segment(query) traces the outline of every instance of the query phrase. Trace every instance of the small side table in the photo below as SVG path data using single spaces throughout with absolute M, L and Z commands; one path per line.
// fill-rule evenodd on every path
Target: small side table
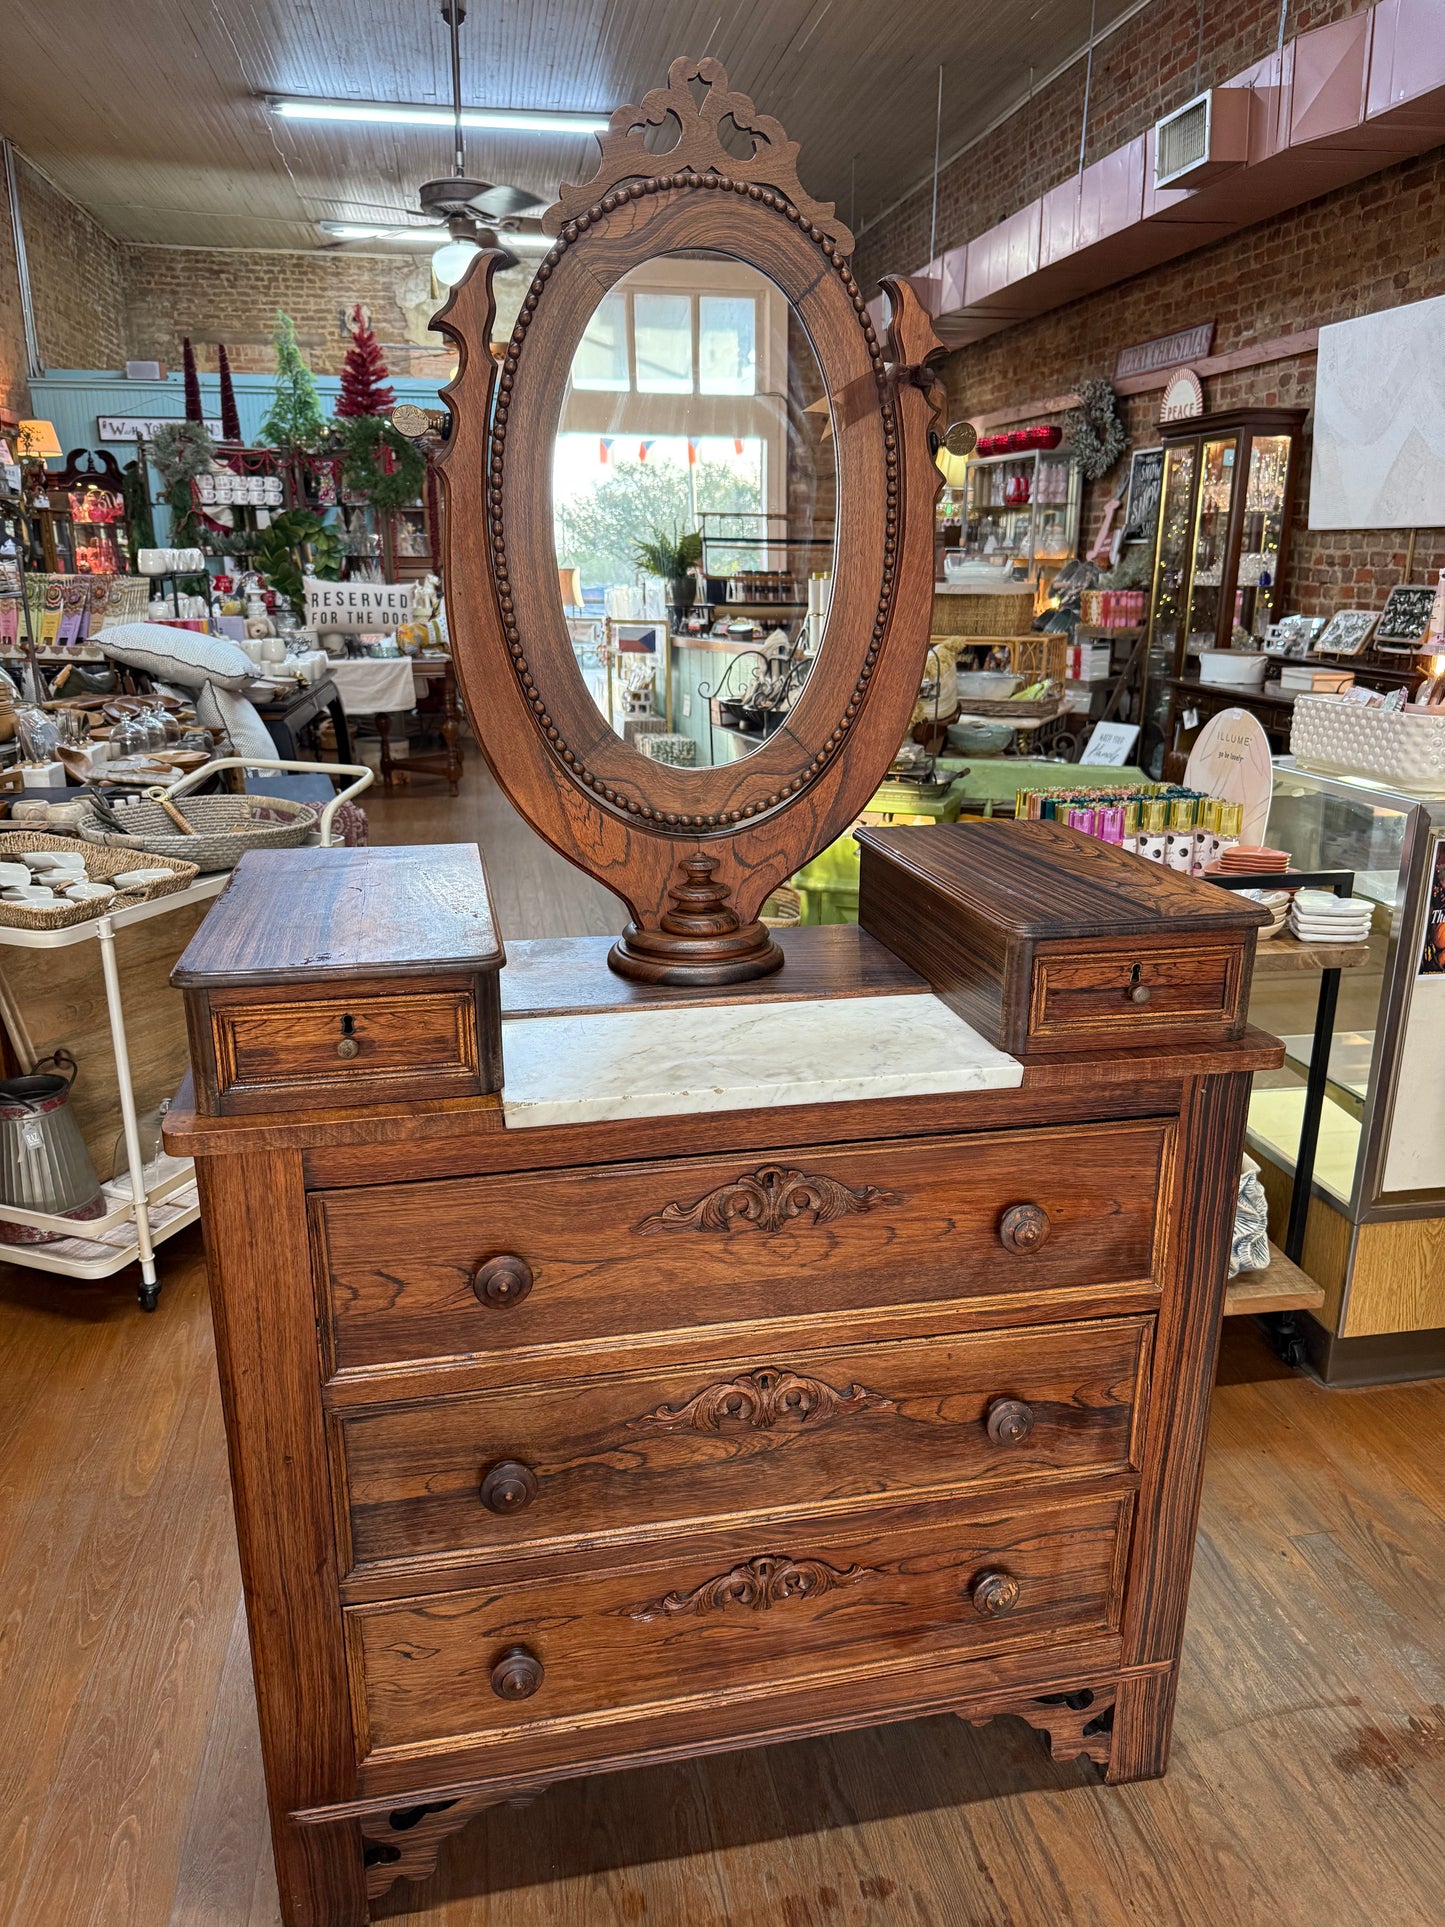
M 403 757 L 393 756 L 390 749 L 391 717 L 386 711 L 377 711 L 375 720 L 380 742 L 379 774 L 384 785 L 391 788 L 394 772 L 415 773 L 445 777 L 451 797 L 456 797 L 463 770 L 463 756 L 460 738 L 461 718 L 454 661 L 450 655 L 413 658 L 413 668 L 417 678 L 428 682 L 440 679 L 442 683 L 441 749 Z
M 337 684 L 328 676 L 309 684 L 298 683 L 294 692 L 269 702 L 258 702 L 255 706 L 271 737 L 278 757 L 284 761 L 299 761 L 298 735 L 325 713 L 330 715 L 336 739 L 336 762 L 350 764 L 353 760 L 348 723 Z

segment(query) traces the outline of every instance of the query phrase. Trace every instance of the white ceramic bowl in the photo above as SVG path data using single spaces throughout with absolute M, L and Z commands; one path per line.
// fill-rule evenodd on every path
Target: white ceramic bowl
M 1023 683 L 1022 676 L 1009 672 L 991 671 L 958 672 L 957 679 L 958 697 L 985 700 L 1003 700 L 1009 698 Z

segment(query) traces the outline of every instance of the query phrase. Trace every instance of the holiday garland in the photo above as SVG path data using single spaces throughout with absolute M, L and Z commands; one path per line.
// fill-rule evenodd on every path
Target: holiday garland
M 1084 381 L 1079 388 L 1079 405 L 1065 417 L 1066 445 L 1068 450 L 1078 461 L 1084 477 L 1091 481 L 1098 481 L 1113 468 L 1128 447 L 1128 438 L 1116 412 L 1117 396 L 1108 380 L 1100 377 Z
M 338 580 L 343 551 L 335 531 L 309 510 L 293 509 L 272 516 L 269 526 L 257 534 L 251 554 L 256 566 L 278 593 L 286 598 L 299 618 L 305 619 L 304 575 L 323 580 Z

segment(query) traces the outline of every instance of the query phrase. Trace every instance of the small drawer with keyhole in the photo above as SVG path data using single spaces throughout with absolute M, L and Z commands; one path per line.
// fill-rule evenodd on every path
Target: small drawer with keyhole
M 425 988 L 347 989 L 323 996 L 278 995 L 273 991 L 233 999 L 220 992 L 210 999 L 209 1026 L 221 1112 L 265 1111 L 287 1102 L 320 1109 L 416 1097 L 473 1095 L 483 1091 L 475 995 L 470 983 L 445 987 L 428 984 Z
M 1238 1018 L 1244 958 L 1239 946 L 1204 942 L 1132 950 L 1122 942 L 1099 948 L 1040 946 L 1034 960 L 1029 1031 L 1032 1046 L 1057 1040 L 1152 1038 L 1176 1029 L 1193 1034 L 1212 1023 L 1222 1035 Z

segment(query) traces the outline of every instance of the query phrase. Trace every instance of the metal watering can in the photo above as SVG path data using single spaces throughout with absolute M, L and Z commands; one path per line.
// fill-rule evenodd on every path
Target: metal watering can
M 68 1102 L 78 1065 L 63 1049 L 38 1063 L 30 1075 L 0 1081 L 0 1211 L 7 1205 L 84 1220 L 102 1216 L 106 1207 L 101 1185 Z M 0 1215 L 0 1244 L 37 1244 L 57 1241 L 66 1234 L 7 1221 Z M 45 1064 L 56 1065 L 56 1072 L 45 1073 Z

